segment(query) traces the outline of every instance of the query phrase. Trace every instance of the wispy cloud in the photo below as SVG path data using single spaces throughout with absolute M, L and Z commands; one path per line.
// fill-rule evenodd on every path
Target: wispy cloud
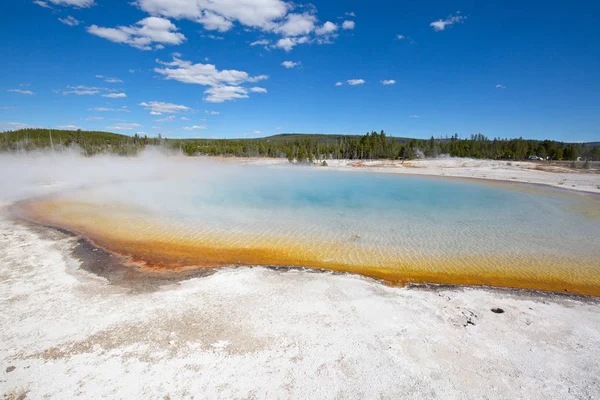
M 96 75 L 96 78 L 101 79 L 108 83 L 120 83 L 124 82 L 120 79 L 111 77 L 106 77 L 102 75 Z M 134 70 L 130 70 L 130 72 L 134 72 Z
M 506 86 L 505 86 L 501 84 L 497 84 L 496 87 L 496 88 L 505 89 L 506 89 Z
M 102 93 L 102 97 L 115 98 L 121 98 L 126 97 L 125 93 L 116 93 L 116 90 L 108 88 L 82 85 L 72 86 L 70 85 L 65 88 L 67 89 L 58 90 L 54 90 L 55 93 L 60 93 L 64 95 L 74 94 L 75 95 L 94 95 Z
M 143 102 L 138 104 L 143 107 L 147 110 L 154 114 L 152 115 L 159 115 L 163 113 L 175 113 L 186 112 L 191 110 L 190 108 L 184 105 L 180 105 L 171 103 L 155 101 L 148 102 Z
M 195 130 L 203 130 L 207 129 L 207 127 L 202 125 L 195 125 L 191 126 L 188 126 L 179 128 L 182 130 L 190 131 Z
M 124 107 L 118 108 L 96 107 L 90 108 L 89 107 L 88 111 L 105 112 L 127 112 L 127 113 L 131 112 L 126 106 L 122 106 Z
M 128 96 L 124 93 L 110 93 L 102 95 L 103 97 L 116 99 L 117 98 L 125 98 Z
M 288 61 L 284 61 L 280 64 L 283 66 L 288 69 L 293 68 L 301 64 L 299 63 L 301 62 Z
M 397 82 L 395 80 L 391 79 L 389 80 L 383 80 L 381 81 L 382 85 L 393 85 Z
M 270 43 L 270 41 L 265 39 L 260 39 L 262 40 L 257 40 L 253 42 L 250 43 L 250 46 L 268 46 Z
M 211 115 L 218 115 L 221 114 L 217 111 L 215 111 L 205 110 L 205 113 Z
M 70 26 L 78 26 L 81 22 L 75 18 L 69 15 L 65 18 L 58 18 L 59 21 L 64 24 Z
M 365 83 L 365 80 L 361 79 L 349 79 L 351 80 L 347 80 L 346 83 L 353 86 L 357 85 L 361 85 Z
M 28 90 L 14 89 L 9 89 L 6 91 L 27 95 L 34 95 L 34 92 Z
M 143 125 L 135 123 L 118 123 L 111 126 L 106 127 L 106 129 L 117 130 L 134 130 L 134 129 L 143 127 Z
M 158 122 L 169 122 L 174 121 L 176 117 L 173 115 L 169 115 L 171 116 L 166 116 L 166 117 L 155 120 L 153 121 Z M 152 113 L 154 112 L 151 112 L 152 115 L 157 115 Z M 157 114 L 160 115 L 160 113 Z
M 33 3 L 45 8 L 52 9 L 52 7 L 47 3 L 49 2 L 38 0 L 33 1 Z
M 0 126 L 6 126 L 7 129 L 11 130 L 15 130 L 29 128 L 34 127 L 31 125 L 26 123 L 16 122 L 6 122 L 0 121 Z
M 454 15 L 450 15 L 445 19 L 440 19 L 429 24 L 436 31 L 444 31 L 448 25 L 450 26 L 456 23 L 462 23 L 468 18 L 462 15 L 458 10 Z

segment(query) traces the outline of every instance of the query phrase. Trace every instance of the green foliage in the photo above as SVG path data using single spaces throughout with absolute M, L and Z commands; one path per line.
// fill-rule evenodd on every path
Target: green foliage
M 78 146 L 84 154 L 91 155 L 103 152 L 109 152 L 121 155 L 132 155 L 149 145 L 162 146 L 175 150 L 180 150 L 187 155 L 287 158 L 290 162 L 307 163 L 315 160 L 336 159 L 368 160 L 373 159 L 413 159 L 419 154 L 423 154 L 427 157 L 433 157 L 444 154 L 455 157 L 463 157 L 514 160 L 522 160 L 532 155 L 543 157 L 550 156 L 552 160 L 576 160 L 579 156 L 595 160 L 600 160 L 600 142 L 586 144 L 518 139 L 490 139 L 482 134 L 476 134 L 467 139 L 460 139 L 458 134 L 443 138 L 432 137 L 426 140 L 387 136 L 385 132 L 369 132 L 363 135 L 283 134 L 264 138 L 248 139 L 164 139 L 160 135 L 156 138 L 136 135 L 130 136 L 104 132 L 53 130 L 43 129 L 24 129 L 22 130 L 0 133 L 0 151 L 26 151 L 38 149 Z
M 14 131 L 0 133 L 0 151 L 28 151 L 51 148 L 56 150 L 59 149 L 77 146 L 84 155 L 89 156 L 103 152 L 109 152 L 121 155 L 134 155 L 141 149 L 150 144 L 158 144 L 158 139 L 150 138 L 136 134 L 131 136 L 99 131 L 86 131 L 54 130 L 46 129 L 30 128 Z

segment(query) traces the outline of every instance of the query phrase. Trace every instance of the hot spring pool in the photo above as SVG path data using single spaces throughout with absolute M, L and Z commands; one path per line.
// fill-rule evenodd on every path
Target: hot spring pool
M 503 286 L 593 295 L 600 296 L 600 201 L 596 198 L 538 186 L 353 172 L 339 172 L 313 168 L 293 168 L 241 167 L 207 171 L 140 182 L 124 182 L 66 193 L 21 204 L 21 212 L 29 219 L 69 230 L 84 236 L 103 248 L 129 257 L 143 268 L 157 270 L 238 265 L 302 266 L 354 272 L 401 283 L 417 282 Z

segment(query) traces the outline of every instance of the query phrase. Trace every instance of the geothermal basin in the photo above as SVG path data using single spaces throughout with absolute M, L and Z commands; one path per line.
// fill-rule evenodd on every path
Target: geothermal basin
M 324 168 L 239 166 L 210 171 L 200 169 L 180 175 L 170 175 L 144 180 L 111 182 L 20 202 L 12 210 L 30 221 L 63 229 L 76 234 L 108 252 L 124 256 L 126 267 L 157 273 L 226 266 L 263 266 L 308 267 L 350 272 L 382 279 L 395 284 L 420 283 L 497 286 L 596 296 L 600 296 L 600 205 L 598 197 L 531 185 L 369 173 L 329 171 Z

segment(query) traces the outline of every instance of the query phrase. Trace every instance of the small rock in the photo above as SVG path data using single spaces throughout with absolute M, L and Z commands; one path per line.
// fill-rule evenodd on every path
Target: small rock
M 504 310 L 500 308 L 492 308 L 491 311 L 497 314 L 501 314 L 504 313 Z
M 14 366 L 10 366 L 6 368 L 6 372 L 9 373 L 15 370 L 17 368 Z

